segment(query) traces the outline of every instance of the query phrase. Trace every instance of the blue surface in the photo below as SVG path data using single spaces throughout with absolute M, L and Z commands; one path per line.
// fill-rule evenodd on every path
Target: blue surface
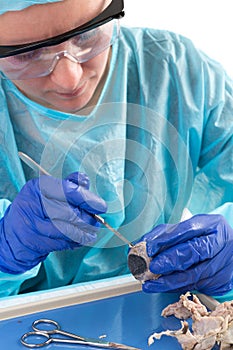
M 20 343 L 21 336 L 26 332 L 31 330 L 31 325 L 33 321 L 39 318 L 47 318 L 55 320 L 60 323 L 62 329 L 68 332 L 79 334 L 83 336 L 98 338 L 102 335 L 108 335 L 103 340 L 121 343 L 136 347 L 141 349 L 180 350 L 181 348 L 176 339 L 164 336 L 160 340 L 156 340 L 154 344 L 149 347 L 147 344 L 148 336 L 155 331 L 158 332 L 165 329 L 175 329 L 180 328 L 180 322 L 173 317 L 164 318 L 160 316 L 162 309 L 170 303 L 177 301 L 180 295 L 174 294 L 146 294 L 142 292 L 132 293 L 77 305 L 60 308 L 6 320 L 0 322 L 0 340 L 1 350 L 21 350 L 27 348 Z M 56 349 L 78 349 L 80 350 L 95 349 L 87 346 L 53 343 L 40 349 Z

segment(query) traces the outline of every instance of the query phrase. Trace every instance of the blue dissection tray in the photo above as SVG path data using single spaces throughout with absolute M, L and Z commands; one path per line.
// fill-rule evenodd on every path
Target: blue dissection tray
M 179 299 L 179 295 L 175 294 L 146 294 L 141 291 L 122 295 L 76 305 L 59 308 L 47 311 L 39 312 L 24 316 L 0 321 L 0 340 L 1 350 L 20 350 L 27 349 L 20 341 L 21 336 L 26 332 L 30 331 L 32 322 L 37 319 L 44 318 L 56 320 L 65 331 L 88 337 L 98 338 L 103 335 L 107 336 L 103 340 L 126 344 L 140 349 L 161 350 L 180 350 L 181 348 L 179 344 L 175 338 L 163 336 L 160 340 L 157 340 L 149 347 L 147 343 L 149 336 L 154 332 L 159 332 L 166 329 L 176 329 L 180 328 L 180 321 L 173 317 L 164 318 L 160 316 L 163 308 Z M 76 349 L 85 350 L 94 348 L 88 346 L 52 343 L 41 349 L 62 349 L 66 350 L 71 349 Z

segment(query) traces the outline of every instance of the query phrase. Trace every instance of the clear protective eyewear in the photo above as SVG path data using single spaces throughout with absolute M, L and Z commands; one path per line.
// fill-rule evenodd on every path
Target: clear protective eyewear
M 123 6 L 123 0 L 113 0 L 107 8 L 95 18 L 83 25 L 70 31 L 54 37 L 32 43 L 10 46 L 0 46 L 0 70 L 9 78 L 13 80 L 23 80 L 46 76 L 52 73 L 56 65 L 61 58 L 66 58 L 76 63 L 83 63 L 97 56 L 111 46 L 117 39 L 119 35 L 119 18 L 124 17 Z

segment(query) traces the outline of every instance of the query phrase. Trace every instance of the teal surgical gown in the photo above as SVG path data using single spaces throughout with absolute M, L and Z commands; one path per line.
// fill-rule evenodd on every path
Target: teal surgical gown
M 82 114 L 68 114 L 49 109 L 32 101 L 25 96 L 6 78 L 1 79 L 0 94 L 0 188 L 2 216 L 6 207 L 14 198 L 26 181 L 37 175 L 27 165 L 22 164 L 18 156 L 18 151 L 25 152 L 54 176 L 63 178 L 73 171 L 82 171 L 88 174 L 91 182 L 91 190 L 105 199 L 108 205 L 108 212 L 104 218 L 131 241 L 136 240 L 157 224 L 167 222 L 174 223 L 180 220 L 183 210 L 186 206 L 193 213 L 208 213 L 220 207 L 225 203 L 233 203 L 233 88 L 232 81 L 220 65 L 195 48 L 191 41 L 174 33 L 150 29 L 132 28 L 122 28 L 120 40 L 112 47 L 110 68 L 106 82 L 96 106 L 88 109 Z M 102 228 L 98 235 L 98 239 L 95 245 L 74 250 L 51 253 L 43 263 L 21 275 L 9 275 L 0 272 L 0 292 L 2 296 L 50 288 L 127 274 L 127 255 L 128 247 L 124 245 L 106 229 Z

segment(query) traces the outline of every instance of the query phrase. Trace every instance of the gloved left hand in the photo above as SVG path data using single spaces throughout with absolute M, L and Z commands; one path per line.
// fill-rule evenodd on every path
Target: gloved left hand
M 152 280 L 146 281 L 143 285 L 144 292 L 182 292 L 195 290 L 210 295 L 222 295 L 233 289 L 233 231 L 222 215 L 207 215 L 203 214 L 194 216 L 190 219 L 174 225 L 168 224 L 163 224 L 156 227 L 141 239 L 146 242 L 148 256 L 152 258 L 150 265 L 150 270 L 155 274 L 162 274 L 157 280 Z

